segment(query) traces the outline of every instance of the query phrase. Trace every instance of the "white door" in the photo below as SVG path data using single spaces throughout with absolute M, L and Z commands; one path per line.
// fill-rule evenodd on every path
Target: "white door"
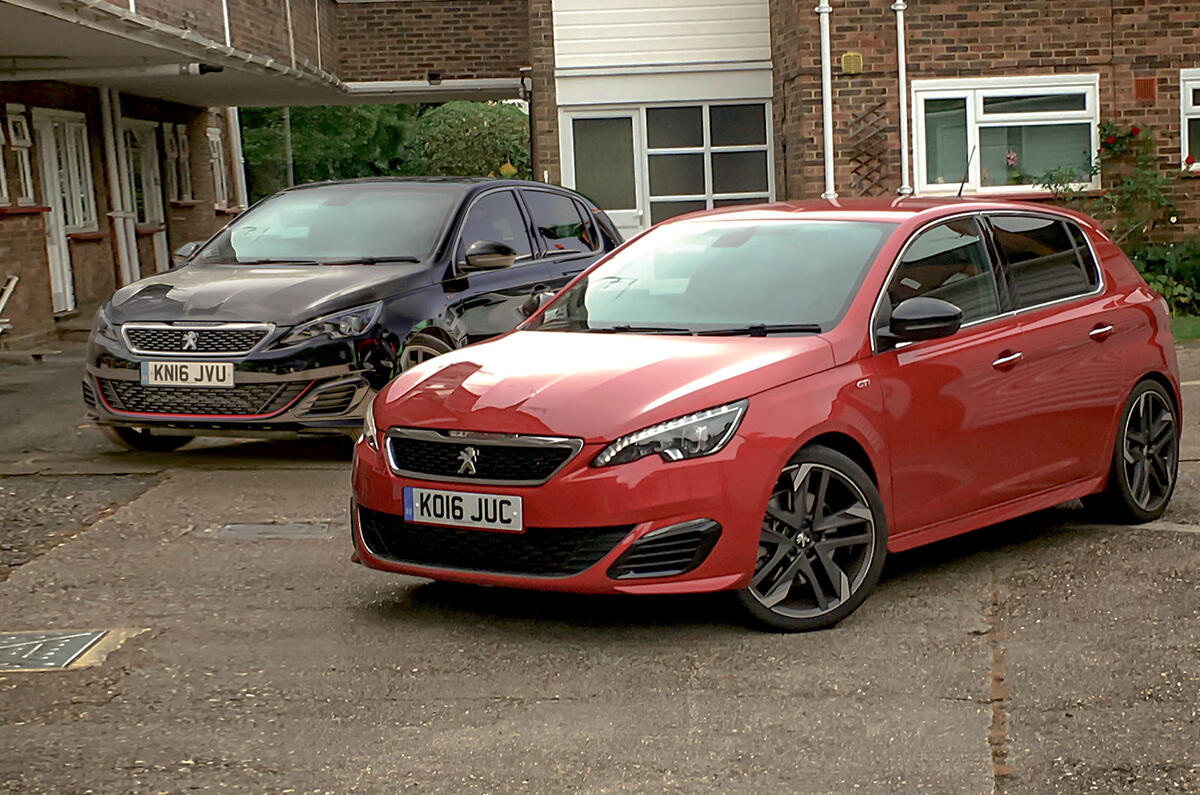
M 122 123 L 124 143 L 124 168 L 128 178 L 139 237 L 148 233 L 152 238 L 156 272 L 168 271 L 170 264 L 166 231 L 166 222 L 162 188 L 157 133 L 158 125 L 152 122 L 123 119 Z M 132 256 L 138 256 L 135 249 Z
M 71 168 L 70 164 L 71 150 L 66 137 L 66 130 L 62 121 L 39 113 L 35 110 L 34 125 L 38 158 L 40 167 L 43 196 L 49 211 L 44 218 L 52 297 L 52 308 L 55 313 L 64 312 L 74 309 L 76 305 L 67 229 L 68 220 L 68 206 L 71 202 L 70 179 Z
M 563 184 L 585 195 L 605 211 L 626 239 L 649 227 L 643 188 L 643 170 L 639 164 L 642 152 L 640 111 L 592 111 L 588 110 L 560 114 L 560 141 L 563 154 Z

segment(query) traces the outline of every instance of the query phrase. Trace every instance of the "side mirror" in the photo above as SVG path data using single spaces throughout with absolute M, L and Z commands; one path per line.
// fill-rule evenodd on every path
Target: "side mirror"
M 510 266 L 516 261 L 516 252 L 509 246 L 501 242 L 481 240 L 473 243 L 468 247 L 465 253 L 465 271 L 488 270 L 505 268 Z
M 190 241 L 177 248 L 172 254 L 172 268 L 183 267 L 190 259 L 203 245 L 203 241 Z
M 919 341 L 950 336 L 958 331 L 962 322 L 962 310 L 950 302 L 927 296 L 918 296 L 902 301 L 892 312 L 889 325 L 889 331 L 894 338 L 900 341 Z
M 551 292 L 535 292 L 528 297 L 520 306 L 520 312 L 525 318 L 529 318 L 555 295 Z

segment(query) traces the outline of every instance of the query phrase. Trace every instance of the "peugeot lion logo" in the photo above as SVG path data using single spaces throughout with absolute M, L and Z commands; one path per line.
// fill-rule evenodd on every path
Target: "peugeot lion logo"
M 183 341 L 182 350 L 186 351 L 189 350 L 196 351 L 198 343 L 198 333 L 195 331 L 186 331 L 183 336 Z
M 478 450 L 473 447 L 467 446 L 459 454 L 459 458 L 461 462 L 458 470 L 458 474 L 473 475 L 477 474 L 475 465 L 478 457 Z

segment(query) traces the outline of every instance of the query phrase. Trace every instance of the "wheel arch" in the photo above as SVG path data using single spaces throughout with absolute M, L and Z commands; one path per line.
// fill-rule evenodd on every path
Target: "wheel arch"
M 880 486 L 877 470 L 872 459 L 865 446 L 858 440 L 849 434 L 841 431 L 826 431 L 806 440 L 798 447 L 797 451 L 812 446 L 823 446 L 847 456 L 864 470 L 878 490 Z
M 1163 372 L 1155 370 L 1151 370 L 1141 375 L 1130 389 L 1130 394 L 1135 387 L 1144 381 L 1154 381 L 1163 387 L 1171 398 L 1175 412 L 1177 418 L 1181 418 L 1182 413 L 1181 408 L 1180 396 L 1176 388 L 1176 384 Z

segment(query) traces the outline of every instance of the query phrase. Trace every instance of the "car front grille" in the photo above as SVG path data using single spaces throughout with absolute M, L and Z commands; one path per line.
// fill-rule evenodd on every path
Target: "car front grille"
M 512 435 L 459 433 L 413 429 L 392 428 L 387 433 L 388 461 L 394 473 L 435 480 L 535 485 L 546 481 L 572 458 L 583 446 L 579 439 Z
M 91 382 L 90 378 L 85 378 L 82 382 L 82 389 L 83 401 L 86 408 L 95 410 L 97 405 L 95 390 Z
M 294 402 L 309 386 L 309 382 L 265 383 L 240 384 L 232 388 L 215 388 L 160 386 L 145 386 L 136 381 L 103 379 L 98 379 L 102 397 L 111 408 L 120 412 L 155 414 L 241 416 L 262 416 L 281 412 Z
M 636 541 L 608 569 L 608 576 L 615 579 L 629 579 L 673 576 L 693 570 L 701 564 L 715 545 L 721 531 L 720 525 L 709 519 L 699 519 L 670 527 L 652 531 Z
M 129 323 L 124 329 L 126 340 L 131 350 L 140 353 L 154 353 L 191 355 L 202 354 L 243 354 L 252 350 L 271 330 L 268 325 L 241 325 L 226 327 L 195 328 L 163 326 L 135 326 Z
M 561 577 L 575 575 L 596 564 L 629 533 L 633 526 L 577 528 L 528 528 L 520 533 L 514 533 L 424 525 L 405 522 L 402 517 L 358 507 L 359 526 L 364 543 L 372 554 L 394 562 L 441 568 L 524 576 Z

